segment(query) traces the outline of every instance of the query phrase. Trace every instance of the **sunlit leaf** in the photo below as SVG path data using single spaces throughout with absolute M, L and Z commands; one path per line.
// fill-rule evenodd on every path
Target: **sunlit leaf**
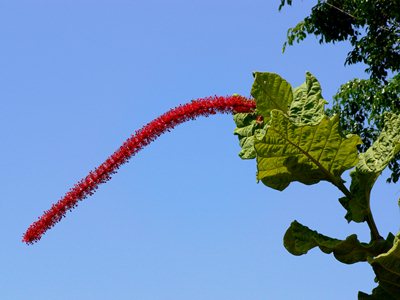
M 342 182 L 340 175 L 346 170 L 351 168 L 358 162 L 358 154 L 356 146 L 360 143 L 360 138 L 355 135 L 345 137 L 340 134 L 338 115 L 331 118 L 324 117 L 320 123 L 316 125 L 299 126 L 295 124 L 286 116 L 281 112 L 275 109 L 271 113 L 271 119 L 270 123 L 266 128 L 266 135 L 260 140 L 255 140 L 255 146 L 257 158 L 257 179 L 262 181 L 265 185 L 278 190 L 284 190 L 292 181 L 298 181 L 307 184 L 313 184 L 323 180 L 330 181 L 336 185 Z
M 326 102 L 322 97 L 320 84 L 314 76 L 308 72 L 306 74 L 306 81 L 300 86 L 293 90 L 289 83 L 277 74 L 256 72 L 254 73 L 255 79 L 252 89 L 252 94 L 256 101 L 257 105 L 257 113 L 238 113 L 233 117 L 237 127 L 233 133 L 238 136 L 240 145 L 242 149 L 238 155 L 243 159 L 253 159 L 256 155 L 254 147 L 254 136 L 264 133 L 262 127 L 269 122 L 271 110 L 280 110 L 289 116 L 291 121 L 299 125 L 314 125 L 320 122 L 324 116 L 324 106 Z

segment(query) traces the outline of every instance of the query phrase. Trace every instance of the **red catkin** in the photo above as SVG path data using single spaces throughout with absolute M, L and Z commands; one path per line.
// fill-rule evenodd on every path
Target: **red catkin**
M 256 106 L 254 100 L 235 95 L 233 96 L 216 96 L 198 99 L 191 102 L 172 109 L 152 121 L 138 130 L 122 144 L 119 149 L 112 154 L 109 158 L 98 167 L 93 170 L 84 178 L 77 183 L 56 203 L 40 217 L 35 222 L 31 224 L 23 236 L 22 242 L 29 244 L 39 241 L 45 232 L 52 227 L 64 217 L 66 213 L 76 207 L 79 201 L 93 194 L 100 184 L 105 182 L 111 179 L 112 174 L 116 173 L 119 167 L 126 162 L 143 148 L 159 137 L 162 134 L 180 124 L 189 120 L 193 120 L 200 116 L 207 116 L 219 113 L 227 113 L 250 112 L 254 110 Z

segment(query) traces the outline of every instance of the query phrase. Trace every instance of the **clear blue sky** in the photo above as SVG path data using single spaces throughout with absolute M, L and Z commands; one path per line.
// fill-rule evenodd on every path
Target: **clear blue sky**
M 333 257 L 314 250 L 305 256 L 294 257 L 283 248 L 282 238 L 291 221 L 295 219 L 324 234 L 340 238 L 356 232 L 363 241 L 369 240 L 365 224 L 347 224 L 343 217 L 345 212 L 338 202 L 339 191 L 325 183 L 310 187 L 295 183 L 282 193 L 255 183 L 256 161 L 242 161 L 237 154 L 239 149 L 231 116 L 215 116 L 182 125 L 150 145 L 120 169 L 119 173 L 45 235 L 39 243 L 28 247 L 20 241 L 28 226 L 57 200 L 78 180 L 103 161 L 135 130 L 170 108 L 199 97 L 237 93 L 249 96 L 253 71 L 270 71 L 279 73 L 295 86 L 302 83 L 307 70 L 315 74 L 322 84 L 324 97 L 329 101 L 341 83 L 355 77 L 364 77 L 362 66 L 343 67 L 348 45 L 320 46 L 314 37 L 282 54 L 281 49 L 288 28 L 294 25 L 309 12 L 310 2 L 301 1 L 279 13 L 279 1 L 158 0 L 136 1 L 121 0 L 35 1 L 6 0 L 0 2 L 0 128 L 2 145 L 0 149 L 0 226 L 1 230 L 0 263 L 0 298 L 6 300 L 97 300 L 110 299 L 173 300 L 356 299 L 358 289 L 368 292 L 373 288 L 373 273 L 368 265 L 360 264 L 349 266 L 336 262 Z M 382 179 L 373 192 L 373 209 L 381 233 L 397 232 L 399 216 L 397 201 L 399 190 Z

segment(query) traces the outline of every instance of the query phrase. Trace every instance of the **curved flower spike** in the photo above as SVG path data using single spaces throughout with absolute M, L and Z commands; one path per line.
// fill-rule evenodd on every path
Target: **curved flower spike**
M 229 113 L 250 112 L 254 110 L 256 105 L 253 100 L 237 95 L 223 97 L 219 96 L 201 98 L 175 108 L 155 119 L 137 131 L 123 143 L 121 147 L 116 151 L 104 162 L 76 184 L 56 203 L 48 210 L 35 222 L 30 225 L 23 237 L 22 241 L 29 244 L 39 241 L 44 233 L 58 222 L 66 215 L 67 211 L 71 210 L 77 206 L 79 201 L 93 194 L 100 184 L 105 182 L 111 179 L 112 174 L 116 173 L 119 167 L 126 162 L 143 148 L 159 137 L 162 134 L 180 124 L 189 120 L 193 120 L 200 116 L 207 116 L 218 113 Z

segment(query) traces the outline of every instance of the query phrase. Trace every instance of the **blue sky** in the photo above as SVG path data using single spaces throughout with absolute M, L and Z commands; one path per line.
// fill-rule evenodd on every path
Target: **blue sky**
M 311 187 L 295 183 L 283 192 L 277 192 L 255 182 L 256 161 L 243 161 L 237 155 L 239 148 L 231 116 L 212 116 L 181 125 L 146 148 L 120 169 L 119 173 L 46 234 L 38 244 L 27 246 L 21 242 L 22 235 L 28 226 L 57 200 L 77 181 L 102 162 L 134 131 L 172 107 L 198 97 L 234 94 L 249 95 L 253 71 L 267 71 L 279 73 L 296 87 L 303 82 L 306 71 L 311 71 L 321 82 L 324 97 L 329 101 L 341 83 L 355 77 L 365 77 L 362 66 L 343 67 L 348 45 L 322 46 L 313 37 L 281 54 L 287 29 L 306 16 L 312 6 L 302 0 L 278 13 L 279 1 L 185 1 L 181 0 L 163 1 L 82 0 L 78 1 L 0 1 L 0 126 L 2 140 L 1 155 L 0 223 L 2 238 L 0 250 L 0 298 L 5 300 L 102 299 L 178 300 L 231 299 L 356 299 L 358 289 L 368 292 L 374 287 L 372 270 L 367 264 L 344 265 L 315 249 L 305 256 L 294 257 L 285 250 L 282 243 L 284 232 L 294 219 L 324 234 L 340 238 L 356 232 L 364 242 L 370 237 L 365 224 L 347 224 L 343 217 L 345 212 L 338 202 L 340 192 L 325 182 Z M 383 177 L 373 191 L 372 207 L 382 235 L 398 231 L 399 210 L 397 204 L 400 193 L 396 186 L 385 184 Z

